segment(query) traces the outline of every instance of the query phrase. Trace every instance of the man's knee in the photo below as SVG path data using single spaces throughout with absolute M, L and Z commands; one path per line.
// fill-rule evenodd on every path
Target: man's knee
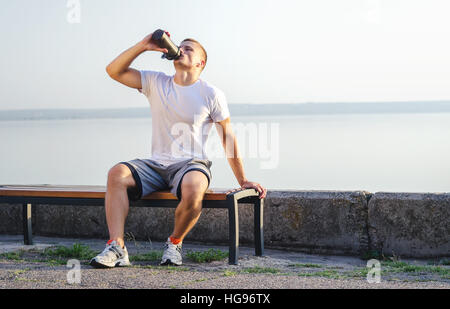
M 192 171 L 187 173 L 186 173 L 182 180 L 181 187 L 181 200 L 193 205 L 197 206 L 201 206 L 201 201 L 202 201 L 208 185 L 208 180 L 205 174 L 201 172 L 197 171 Z
M 196 188 L 192 188 L 188 187 L 183 191 L 182 192 L 181 197 L 181 201 L 188 203 L 191 207 L 201 207 L 201 203 L 203 199 L 204 194 L 205 193 L 200 191 Z
M 132 175 L 131 170 L 125 165 L 120 163 L 113 166 L 110 170 L 109 169 L 107 183 L 108 181 L 108 186 L 118 186 L 131 187 L 136 185 L 136 183 Z

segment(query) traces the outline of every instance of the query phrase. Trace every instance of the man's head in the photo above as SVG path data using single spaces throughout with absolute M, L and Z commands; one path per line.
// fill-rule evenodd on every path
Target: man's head
M 200 74 L 203 70 L 206 65 L 207 61 L 207 55 L 206 51 L 202 45 L 197 41 L 191 38 L 187 38 L 181 42 L 180 46 L 181 52 L 181 57 L 174 61 L 175 68 L 177 69 L 188 71 L 195 70 Z

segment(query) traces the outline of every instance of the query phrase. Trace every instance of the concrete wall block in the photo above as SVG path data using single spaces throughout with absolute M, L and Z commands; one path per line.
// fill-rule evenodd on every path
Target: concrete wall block
M 125 229 L 125 233 L 133 236 L 138 240 L 165 241 L 171 233 L 173 228 L 175 209 L 171 208 L 158 208 L 136 207 L 131 207 L 126 222 Z
M 265 241 L 268 246 L 283 246 L 292 249 L 296 248 L 305 251 L 319 253 L 364 254 L 368 250 L 367 217 L 367 192 L 361 191 L 350 192 L 340 191 L 295 191 L 270 191 L 265 204 Z
M 108 233 L 104 209 L 104 206 L 87 206 L 45 205 L 33 205 L 33 233 L 38 235 L 49 236 L 74 237 L 95 237 L 108 238 Z
M 0 233 L 7 234 L 23 234 L 22 211 L 22 205 L 16 204 L 18 205 L 0 204 Z
M 450 193 L 396 193 L 378 192 L 370 199 L 368 216 L 369 220 L 369 235 L 371 242 L 371 249 L 387 255 L 395 255 L 405 257 L 416 257 L 420 258 L 446 256 L 450 256 Z

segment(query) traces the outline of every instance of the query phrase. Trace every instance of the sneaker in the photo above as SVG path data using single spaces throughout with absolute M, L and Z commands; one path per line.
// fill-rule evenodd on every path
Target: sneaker
M 175 245 L 171 242 L 169 237 L 166 243 L 165 248 L 162 259 L 160 265 L 173 265 L 180 266 L 182 263 L 182 258 L 181 254 L 182 250 L 182 243 L 180 242 L 179 244 Z
M 109 268 L 121 266 L 130 266 L 131 264 L 129 261 L 128 253 L 126 247 L 122 248 L 116 241 L 112 241 L 107 243 L 106 248 L 100 254 L 95 257 L 90 261 L 90 265 L 97 268 Z

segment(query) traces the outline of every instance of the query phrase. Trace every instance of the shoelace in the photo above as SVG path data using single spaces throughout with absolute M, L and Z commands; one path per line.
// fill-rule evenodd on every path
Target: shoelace
M 113 245 L 108 245 L 103 251 L 100 255 L 101 256 L 108 256 L 109 258 L 110 254 L 109 253 L 115 254 L 116 258 L 120 258 L 121 254 Z
M 182 246 L 180 245 L 175 245 L 171 243 L 166 242 L 165 247 L 165 249 L 169 249 L 169 247 L 170 245 L 175 247 L 175 248 L 181 255 L 182 250 Z

